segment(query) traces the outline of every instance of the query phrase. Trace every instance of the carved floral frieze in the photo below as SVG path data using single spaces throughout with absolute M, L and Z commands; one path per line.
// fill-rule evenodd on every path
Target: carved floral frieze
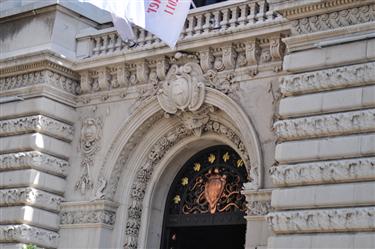
M 281 86 L 280 84 L 281 93 L 285 96 L 310 92 L 315 92 L 348 87 L 351 87 L 373 83 L 375 78 L 375 62 L 335 68 L 299 74 L 285 76 L 281 78 Z
M 267 216 L 267 220 L 273 231 L 278 234 L 283 233 L 294 233 L 335 232 L 342 231 L 340 232 L 370 231 L 375 230 L 375 207 L 356 207 L 354 208 L 322 209 L 289 211 L 277 212 L 272 212 Z
M 307 34 L 315 32 L 323 31 L 340 28 L 363 23 L 371 22 L 375 21 L 375 4 L 369 4 L 364 6 L 341 10 L 308 17 L 296 20 L 292 22 L 293 31 L 298 34 Z
M 115 216 L 116 218 L 115 212 L 107 210 L 87 210 L 89 211 L 83 210 L 77 210 L 73 211 L 62 211 L 60 214 L 60 221 L 61 225 L 87 224 L 99 224 L 114 225 L 115 221 Z
M 12 170 L 28 168 L 33 168 L 38 169 L 45 172 L 51 172 L 58 175 L 62 176 L 66 176 L 69 166 L 69 162 L 46 154 L 40 152 L 34 151 L 29 151 L 27 152 L 21 152 L 5 154 L 0 154 L 0 170 Z
M 93 188 L 93 182 L 91 174 L 91 168 L 93 167 L 95 154 L 100 148 L 101 136 L 102 136 L 103 122 L 102 117 L 86 117 L 82 122 L 80 137 L 81 164 L 82 173 L 79 179 L 75 186 L 75 189 L 81 191 L 79 192 L 83 195 L 89 190 Z
M 0 120 L 0 135 L 5 136 L 3 135 L 8 135 L 17 133 L 34 132 L 40 132 L 50 134 L 59 138 L 62 138 L 71 141 L 73 138 L 74 131 L 73 126 L 64 123 L 43 115 L 35 115 L 33 116 L 23 117 L 19 118 L 4 120 Z
M 47 230 L 40 228 L 30 226 L 25 224 L 19 225 L 0 225 L 0 241 L 5 242 L 9 242 L 20 241 L 25 243 L 29 243 L 41 245 L 48 248 L 57 248 L 58 244 L 59 234 L 55 232 Z
M 270 170 L 271 177 L 275 185 L 280 186 L 296 185 L 317 184 L 343 182 L 361 181 L 370 180 L 375 180 L 375 157 L 365 157 L 363 158 L 341 160 L 323 161 L 316 162 L 295 164 L 293 165 L 281 165 L 273 166 Z
M 353 133 L 375 131 L 375 109 L 368 109 L 368 110 L 339 113 L 292 119 L 280 120 L 275 122 L 273 127 L 277 137 L 281 140 L 291 140 L 315 137 L 330 136 L 340 134 L 349 134 Z
M 78 81 L 72 78 L 70 78 L 62 74 L 49 70 L 42 70 L 38 71 L 20 74 L 14 76 L 10 76 L 2 78 L 0 78 L 0 92 L 3 92 L 9 90 L 36 85 L 47 85 L 55 87 L 71 94 L 77 95 L 80 90 Z
M 56 212 L 60 209 L 60 204 L 63 200 L 62 197 L 39 190 L 32 188 L 14 188 L 10 189 L 0 189 L 0 206 L 10 206 L 18 204 L 23 204 L 34 205 L 39 206 Z

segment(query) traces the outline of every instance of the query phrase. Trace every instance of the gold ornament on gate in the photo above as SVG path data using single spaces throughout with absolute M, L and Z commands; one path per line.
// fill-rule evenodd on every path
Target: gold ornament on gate
M 209 210 L 211 214 L 215 214 L 217 206 L 217 204 L 223 192 L 226 182 L 226 177 L 224 174 L 223 176 L 219 175 L 219 170 L 215 169 L 213 173 L 211 175 L 211 169 L 209 172 L 210 175 L 205 185 L 204 194 L 205 197 L 209 205 Z

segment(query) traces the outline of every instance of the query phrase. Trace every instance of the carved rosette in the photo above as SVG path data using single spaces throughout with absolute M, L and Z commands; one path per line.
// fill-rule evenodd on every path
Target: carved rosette
M 162 85 L 158 92 L 157 97 L 160 105 L 165 112 L 171 114 L 175 114 L 178 110 L 185 111 L 187 110 L 192 111 L 196 111 L 200 108 L 204 101 L 205 95 L 205 88 L 204 79 L 202 71 L 200 67 L 197 63 L 193 62 L 189 62 L 182 66 L 172 65 L 166 77 L 165 81 L 161 83 Z

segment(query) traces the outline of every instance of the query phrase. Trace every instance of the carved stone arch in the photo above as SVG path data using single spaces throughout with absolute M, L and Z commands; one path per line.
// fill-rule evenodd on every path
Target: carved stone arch
M 142 130 L 147 130 L 154 122 L 162 117 L 163 113 L 156 96 L 153 96 L 145 101 L 129 118 L 125 124 L 118 132 L 115 140 L 106 154 L 104 162 L 100 170 L 96 183 L 96 190 L 94 199 L 112 199 L 116 191 L 120 173 L 127 160 L 128 156 L 137 143 L 137 135 L 142 134 Z M 250 165 L 245 165 L 251 169 L 250 174 L 253 178 L 251 183 L 246 187 L 250 189 L 257 189 L 262 187 L 263 183 L 263 173 L 261 148 L 256 131 L 247 115 L 238 104 L 226 95 L 217 90 L 207 87 L 205 97 L 205 103 L 213 106 L 224 112 L 231 120 L 233 125 L 240 131 L 244 131 L 239 135 L 248 154 Z

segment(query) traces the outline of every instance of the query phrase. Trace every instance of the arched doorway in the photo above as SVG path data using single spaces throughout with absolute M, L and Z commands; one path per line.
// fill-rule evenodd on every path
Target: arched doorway
M 245 239 L 246 222 L 244 218 L 246 209 L 245 198 L 240 192 L 244 182 L 248 182 L 248 175 L 243 161 L 237 153 L 228 146 L 221 145 L 208 148 L 196 154 L 187 161 L 176 176 L 171 186 L 168 194 L 164 216 L 161 249 L 222 249 L 226 248 L 237 249 L 244 249 Z

